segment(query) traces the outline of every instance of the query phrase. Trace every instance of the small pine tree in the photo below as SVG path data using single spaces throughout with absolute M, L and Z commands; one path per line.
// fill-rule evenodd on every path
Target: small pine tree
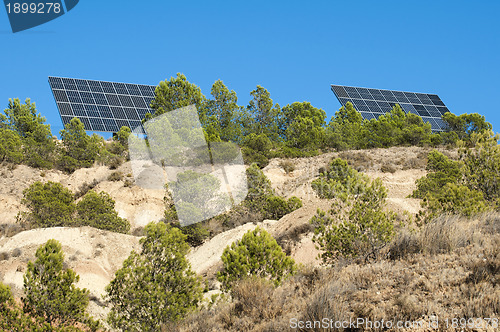
M 25 295 L 22 299 L 24 311 L 34 317 L 41 317 L 50 324 L 57 323 L 58 325 L 69 326 L 73 325 L 78 322 L 89 323 L 94 326 L 98 323 L 92 321 L 85 313 L 86 308 L 89 302 L 89 294 L 88 290 L 78 288 L 73 284 L 79 281 L 79 277 L 72 269 L 63 269 L 63 261 L 64 257 L 61 248 L 61 244 L 57 241 L 52 239 L 37 249 L 35 262 L 29 262 L 24 278 L 24 289 Z
M 267 231 L 258 227 L 244 234 L 241 240 L 233 242 L 230 246 L 226 247 L 221 258 L 223 262 L 224 266 L 222 271 L 218 273 L 218 278 L 221 282 L 224 289 L 230 289 L 232 284 L 237 281 L 248 277 L 255 276 L 272 280 L 277 286 L 288 276 L 296 272 L 296 266 L 294 260 L 286 255 L 276 241 Z
M 145 229 L 145 237 L 141 239 L 142 250 L 140 254 L 133 251 L 129 257 L 125 260 L 121 269 L 116 272 L 115 277 L 106 288 L 108 299 L 113 306 L 108 316 L 108 321 L 112 327 L 128 331 L 159 331 L 165 323 L 177 321 L 196 308 L 202 298 L 203 289 L 200 278 L 192 272 L 186 256 L 190 247 L 185 241 L 185 237 L 178 228 L 168 227 L 163 223 L 149 223 Z
M 114 208 L 115 202 L 110 195 L 104 192 L 100 192 L 99 194 L 92 190 L 90 190 L 82 199 L 81 201 L 77 203 L 76 208 L 78 215 L 77 223 L 80 225 L 86 225 L 100 229 L 123 233 L 127 233 L 130 229 L 130 224 L 125 218 L 120 218 Z
M 44 183 L 37 181 L 23 191 L 24 199 L 23 197 L 22 202 L 30 211 L 21 213 L 18 216 L 21 221 L 26 222 L 36 227 L 47 227 L 66 226 L 71 224 L 73 220 L 73 216 L 75 209 L 72 192 L 68 189 L 63 187 L 60 183 L 50 182 Z
M 22 144 L 20 136 L 16 133 L 10 129 L 0 128 L 0 162 L 5 161 L 15 163 L 20 163 L 23 159 L 22 148 Z
M 332 206 L 328 214 L 318 209 L 317 213 L 310 221 L 315 227 L 315 234 L 313 239 L 324 252 L 320 255 L 325 263 L 333 263 L 338 255 L 348 259 L 356 259 L 360 258 L 365 260 L 376 257 L 378 251 L 390 241 L 393 235 L 394 222 L 396 218 L 394 212 L 387 212 L 383 210 L 385 199 L 387 195 L 380 179 L 372 181 L 366 176 L 351 168 L 344 160 L 337 158 L 330 163 L 328 171 L 321 174 L 320 178 L 313 182 L 313 188 L 320 197 L 334 199 Z

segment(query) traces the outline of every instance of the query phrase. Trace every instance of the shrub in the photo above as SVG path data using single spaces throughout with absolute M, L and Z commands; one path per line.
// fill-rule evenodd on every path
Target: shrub
M 15 248 L 12 253 L 12 256 L 15 257 L 19 257 L 22 253 L 21 249 L 17 248 Z
M 96 326 L 99 324 L 93 321 L 85 312 L 87 306 L 89 301 L 89 290 L 76 288 L 73 283 L 78 282 L 79 278 L 72 269 L 63 269 L 63 261 L 64 257 L 61 248 L 61 244 L 55 240 L 49 240 L 46 244 L 39 247 L 36 253 L 36 259 L 34 263 L 29 261 L 27 271 L 24 276 L 24 291 L 25 295 L 22 299 L 24 312 L 36 317 L 40 317 L 44 319 L 50 324 L 56 322 L 61 325 L 66 326 L 72 326 L 77 322 L 83 322 Z
M 465 186 L 448 183 L 442 188 L 435 192 L 427 194 L 422 202 L 422 207 L 427 208 L 427 210 L 421 214 L 421 217 L 425 216 L 427 220 L 432 218 L 441 213 L 452 213 L 467 216 L 480 213 L 488 210 L 488 203 L 484 200 L 482 192 L 471 190 Z
M 500 146 L 498 142 L 500 135 L 493 135 L 492 131 L 487 131 L 482 134 L 472 134 L 470 139 L 474 142 L 475 147 L 472 149 L 461 148 L 459 154 L 465 165 L 463 169 L 465 184 L 472 190 L 478 190 L 482 192 L 486 200 L 490 201 L 494 201 L 500 198 Z
M 47 227 L 64 226 L 72 224 L 75 207 L 73 200 L 73 195 L 69 189 L 65 188 L 59 183 L 49 182 L 44 184 L 37 181 L 23 191 L 23 196 L 22 203 L 27 206 L 29 212 L 24 212 L 19 215 L 21 220 L 27 222 L 31 225 L 38 227 Z
M 65 171 L 71 172 L 81 167 L 91 167 L 96 159 L 103 146 L 98 137 L 94 135 L 91 137 L 86 134 L 83 123 L 76 117 L 66 124 L 64 129 L 60 132 L 63 145 L 62 153 L 63 155 L 60 161 L 60 164 Z
M 266 217 L 277 220 L 281 218 L 283 216 L 290 212 L 289 209 L 287 202 L 284 198 L 277 196 L 271 196 L 267 198 L 266 203 Z
M 254 163 L 260 168 L 263 168 L 269 164 L 269 159 L 263 154 L 248 147 L 244 146 L 242 147 L 242 151 L 244 162 L 245 164 L 250 165 Z
M 315 227 L 315 234 L 313 239 L 323 250 L 321 257 L 325 263 L 332 263 L 338 255 L 351 259 L 360 258 L 366 260 L 376 257 L 377 253 L 390 241 L 393 235 L 393 229 L 396 218 L 394 212 L 387 212 L 383 210 L 385 199 L 387 195 L 380 179 L 372 181 L 365 175 L 359 173 L 348 166 L 346 161 L 337 158 L 332 161 L 329 171 L 313 182 L 313 188 L 319 193 L 320 197 L 334 198 L 331 210 L 327 213 L 318 209 L 317 213 L 310 221 Z
M 253 231 L 249 231 L 243 235 L 242 239 L 234 242 L 230 246 L 226 247 L 221 258 L 223 262 L 223 270 L 218 273 L 218 278 L 221 282 L 224 289 L 230 289 L 234 282 L 251 276 L 255 276 L 272 280 L 277 286 L 288 276 L 295 273 L 296 269 L 294 260 L 286 255 L 276 241 L 269 233 L 257 226 Z
M 123 233 L 127 233 L 131 227 L 129 223 L 125 218 L 120 218 L 115 210 L 114 211 L 115 201 L 106 193 L 101 191 L 98 195 L 95 191 L 91 190 L 83 197 L 81 201 L 77 203 L 76 208 L 78 214 L 78 218 L 77 220 L 79 225 L 86 225 L 100 229 Z
M 201 245 L 210 235 L 209 230 L 204 226 L 199 223 L 197 223 L 185 226 L 181 226 L 178 221 L 174 221 L 169 224 L 174 227 L 179 229 L 186 237 L 186 242 L 192 246 L 192 247 L 196 247 Z
M 81 185 L 79 189 L 74 195 L 75 200 L 83 196 L 90 190 L 97 186 L 99 183 L 100 182 L 96 179 L 95 178 L 92 182 L 88 183 L 86 182 Z
M 336 157 L 329 165 L 328 169 L 325 173 L 321 173 L 320 177 L 312 182 L 312 187 L 320 198 L 325 198 L 329 199 L 338 198 L 346 199 L 347 195 L 354 195 L 367 194 L 371 195 L 370 197 L 376 201 L 381 202 L 386 196 L 386 191 L 380 180 L 373 181 L 369 186 L 370 181 L 369 177 L 351 168 L 346 161 Z
M 385 173 L 395 173 L 397 169 L 396 169 L 394 165 L 386 163 L 381 166 L 381 171 Z
M 20 137 L 18 134 L 11 130 L 3 128 L 0 128 L 0 162 L 9 162 L 17 164 L 23 160 L 22 147 L 22 142 Z
M 79 331 L 81 330 L 73 327 L 71 329 L 67 327 L 59 327 L 53 326 L 45 321 L 43 318 L 37 317 L 33 317 L 23 313 L 22 309 L 14 300 L 10 287 L 0 282 L 0 330 L 5 331 L 30 331 L 34 332 L 43 331 L 52 331 L 56 332 L 69 331 Z
M 412 197 L 417 198 L 424 198 L 428 193 L 437 192 L 448 183 L 456 183 L 460 181 L 462 177 L 462 163 L 450 160 L 449 158 L 440 152 L 434 150 L 429 153 L 427 165 L 426 169 L 430 172 L 426 176 L 421 178 L 416 181 L 417 189 L 412 193 Z
M 176 228 L 167 227 L 164 223 L 149 223 L 145 229 L 146 236 L 140 240 L 142 248 L 140 254 L 133 251 L 123 264 L 122 268 L 116 272 L 115 277 L 106 288 L 107 297 L 112 307 L 107 319 L 111 326 L 117 329 L 140 331 L 160 331 L 161 327 L 171 321 L 177 321 L 196 308 L 202 298 L 203 289 L 200 278 L 192 272 L 186 256 L 190 246 L 185 243 L 185 236 Z
M 282 167 L 286 174 L 290 174 L 291 173 L 295 170 L 295 166 L 293 162 L 289 160 L 284 160 L 280 162 L 280 167 Z
M 378 252 L 390 242 L 394 233 L 393 229 L 396 219 L 396 215 L 392 212 L 383 211 L 381 207 L 374 208 L 361 200 L 350 198 L 351 202 L 349 202 L 344 205 L 337 202 L 333 204 L 329 215 L 320 210 L 310 221 L 315 227 L 315 234 L 312 240 L 318 244 L 323 251 L 321 257 L 325 263 L 333 263 L 338 255 L 348 259 L 360 259 L 366 261 L 377 257 Z M 338 216 L 342 213 L 345 214 L 339 225 L 333 216 Z
M 112 173 L 111 173 L 108 178 L 108 181 L 121 181 L 123 179 L 123 175 L 120 171 L 116 171 Z

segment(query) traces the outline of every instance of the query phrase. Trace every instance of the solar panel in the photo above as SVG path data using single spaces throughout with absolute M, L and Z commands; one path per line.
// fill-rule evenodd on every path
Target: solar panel
M 83 122 L 86 131 L 117 132 L 123 126 L 127 126 L 133 130 L 138 127 L 142 130 L 141 120 L 145 117 L 145 114 L 154 112 L 149 106 L 155 95 L 156 86 L 78 79 L 55 77 L 49 77 L 49 83 L 64 125 L 70 122 L 72 118 L 77 117 Z
M 335 85 L 331 85 L 332 90 L 341 104 L 344 105 L 348 102 L 352 103 L 356 110 L 360 112 L 364 119 L 373 119 L 384 113 L 390 112 L 392 108 L 395 104 L 399 104 L 405 113 L 412 113 L 421 116 L 425 122 L 429 122 L 433 131 L 443 131 L 446 127 L 445 123 L 441 120 L 441 116 L 449 111 L 437 94 L 430 94 L 407 92 L 375 89 Z

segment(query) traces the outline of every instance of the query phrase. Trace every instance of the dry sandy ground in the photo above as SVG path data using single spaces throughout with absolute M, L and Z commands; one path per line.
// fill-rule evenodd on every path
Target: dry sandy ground
M 84 227 L 82 228 L 59 228 L 39 229 L 22 232 L 10 238 L 0 238 L 0 252 L 7 252 L 11 256 L 6 260 L 0 261 L 0 281 L 13 286 L 16 295 L 20 297 L 23 284 L 23 276 L 28 261 L 33 260 L 36 249 L 50 238 L 54 238 L 62 243 L 67 265 L 80 275 L 78 286 L 88 288 L 94 297 L 89 308 L 91 313 L 99 318 L 103 318 L 107 311 L 101 299 L 104 289 L 131 251 L 139 249 L 138 237 L 113 233 Z M 108 192 L 116 202 L 116 208 L 120 216 L 127 218 L 134 227 L 144 226 L 147 222 L 160 220 L 164 213 L 164 190 L 144 189 L 134 185 L 126 187 L 123 181 L 112 182 L 106 179 L 113 171 L 103 166 L 79 170 L 69 176 L 58 171 L 42 171 L 19 165 L 14 171 L 4 167 L 0 168 L 0 223 L 14 223 L 17 212 L 24 209 L 20 202 L 22 197 L 22 191 L 35 181 L 58 181 L 75 192 L 86 182 L 90 184 L 95 178 L 99 183 L 94 190 Z M 278 194 L 288 197 L 295 195 L 303 200 L 303 207 L 282 218 L 278 221 L 266 221 L 259 224 L 277 237 L 298 226 L 308 223 L 318 208 L 325 210 L 330 209 L 330 201 L 317 198 L 311 187 L 311 181 L 318 176 L 318 169 L 326 165 L 338 153 L 328 153 L 316 157 L 292 159 L 296 169 L 287 175 L 279 164 L 281 160 L 275 159 L 263 170 Z M 399 212 L 405 210 L 415 214 L 419 209 L 419 200 L 405 198 L 415 189 L 415 180 L 426 174 L 424 169 L 404 169 L 404 161 L 418 156 L 422 148 L 405 148 L 377 149 L 359 152 L 369 156 L 370 164 L 365 167 L 366 172 L 371 178 L 380 177 L 388 190 L 388 207 Z M 246 224 L 218 235 L 192 251 L 188 256 L 194 271 L 212 278 L 221 264 L 220 257 L 225 247 L 243 236 L 243 234 L 258 225 Z M 291 254 L 298 263 L 319 265 L 318 252 L 312 241 L 312 233 L 302 235 L 298 243 L 291 250 Z M 382 173 L 379 166 L 388 161 L 393 160 L 397 169 L 395 173 Z M 118 169 L 126 176 L 131 172 L 130 164 L 126 163 Z M 12 254 L 17 247 L 22 253 L 16 258 Z

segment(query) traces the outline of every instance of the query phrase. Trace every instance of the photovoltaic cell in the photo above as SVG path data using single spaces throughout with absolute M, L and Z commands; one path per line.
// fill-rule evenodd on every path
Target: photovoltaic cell
M 133 130 L 139 127 L 143 131 L 141 121 L 147 113 L 155 113 L 150 107 L 151 102 L 154 98 L 156 86 L 78 79 L 55 77 L 49 77 L 49 82 L 64 126 L 77 116 L 88 131 L 116 132 L 123 126 L 127 126 Z M 343 95 L 347 96 L 344 90 Z
M 361 114 L 366 119 L 378 118 L 381 114 L 390 112 L 394 105 L 399 104 L 405 113 L 412 113 L 421 116 L 425 122 L 430 122 L 433 131 L 442 131 L 447 127 L 441 117 L 445 113 L 449 111 L 437 94 L 429 94 L 409 92 L 363 88 L 335 85 L 331 85 L 332 90 L 342 105 L 350 101 L 353 105 Z

